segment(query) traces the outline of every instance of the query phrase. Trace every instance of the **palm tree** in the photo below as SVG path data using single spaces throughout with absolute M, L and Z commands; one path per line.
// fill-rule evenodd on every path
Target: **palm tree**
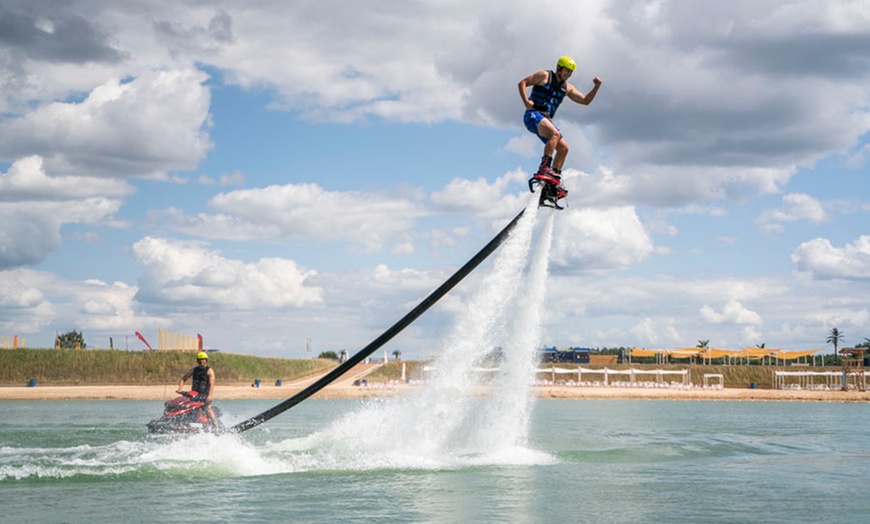
M 708 348 L 709 340 L 698 340 L 697 348 L 701 348 L 706 350 Z M 695 359 L 696 358 L 692 357 L 692 363 L 695 363 Z
M 826 342 L 833 345 L 834 356 L 834 360 L 835 366 L 837 363 L 837 352 L 839 343 L 843 341 L 844 335 L 838 328 L 835 327 L 830 329 L 829 335 L 826 340 Z
M 395 361 L 400 361 L 401 351 L 397 349 L 393 351 L 392 354 L 394 357 Z

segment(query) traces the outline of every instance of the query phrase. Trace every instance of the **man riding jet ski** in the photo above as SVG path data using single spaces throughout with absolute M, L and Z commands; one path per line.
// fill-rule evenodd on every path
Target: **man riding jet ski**
M 164 402 L 164 415 L 147 423 L 150 433 L 170 433 L 201 432 L 205 431 L 218 432 L 224 429 L 219 419 L 220 413 L 218 409 L 211 406 L 211 400 L 215 379 L 214 371 L 208 366 L 208 356 L 206 352 L 201 351 L 196 354 L 197 365 L 181 377 L 177 393 L 182 396 Z M 191 389 L 183 392 L 184 383 L 188 378 L 192 378 Z

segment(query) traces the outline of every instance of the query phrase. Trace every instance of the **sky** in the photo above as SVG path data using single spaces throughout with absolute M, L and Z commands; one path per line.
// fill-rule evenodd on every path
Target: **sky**
M 511 0 L 309 1 L 6 0 L 0 7 L 0 343 L 16 335 L 31 347 L 51 347 L 56 334 L 78 329 L 89 346 L 143 350 L 137 330 L 156 348 L 159 329 L 203 339 L 207 349 L 304 359 L 324 351 L 358 351 L 400 318 L 474 254 L 526 204 L 529 178 L 541 160 L 542 144 L 523 128 L 518 81 L 570 54 L 579 66 L 569 82 L 585 94 L 597 75 L 604 82 L 590 106 L 564 102 L 555 119 L 570 147 L 564 177 L 570 206 L 556 217 L 542 343 L 548 346 L 672 348 L 709 342 L 710 347 L 832 351 L 826 337 L 834 326 L 844 334 L 841 347 L 863 343 L 870 331 L 870 3 L 839 0 L 697 2 L 693 1 L 549 0 L 533 4 Z M 486 263 L 384 349 L 411 360 L 434 356 L 486 270 Z

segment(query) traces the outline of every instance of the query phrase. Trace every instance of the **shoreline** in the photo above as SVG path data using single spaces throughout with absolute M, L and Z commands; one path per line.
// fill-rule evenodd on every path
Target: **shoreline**
M 599 399 L 686 400 L 759 401 L 817 401 L 840 402 L 870 402 L 870 391 L 783 390 L 738 388 L 705 389 L 541 386 L 533 386 L 531 389 L 539 399 Z M 165 400 L 175 397 L 175 385 L 102 385 L 52 386 L 0 386 L 0 401 L 31 400 Z M 423 386 L 417 385 L 376 383 L 367 387 L 340 384 L 330 385 L 317 393 L 311 398 L 330 399 L 348 399 L 404 395 L 421 390 Z M 253 387 L 249 384 L 225 384 L 217 386 L 213 397 L 214 401 L 242 399 L 269 399 L 282 400 L 290 397 L 303 390 L 305 385 L 268 386 Z M 482 396 L 487 394 L 487 388 L 479 387 L 474 394 Z

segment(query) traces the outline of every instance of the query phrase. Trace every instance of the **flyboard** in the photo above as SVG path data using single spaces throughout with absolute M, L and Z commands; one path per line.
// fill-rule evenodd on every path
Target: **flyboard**
M 231 427 L 229 431 L 242 432 L 251 429 L 288 410 L 316 393 L 341 376 L 385 344 L 418 318 L 469 274 L 505 241 L 524 213 L 524 209 L 480 251 L 446 281 L 407 314 L 368 345 L 352 356 L 346 361 L 295 395 L 266 411 Z

